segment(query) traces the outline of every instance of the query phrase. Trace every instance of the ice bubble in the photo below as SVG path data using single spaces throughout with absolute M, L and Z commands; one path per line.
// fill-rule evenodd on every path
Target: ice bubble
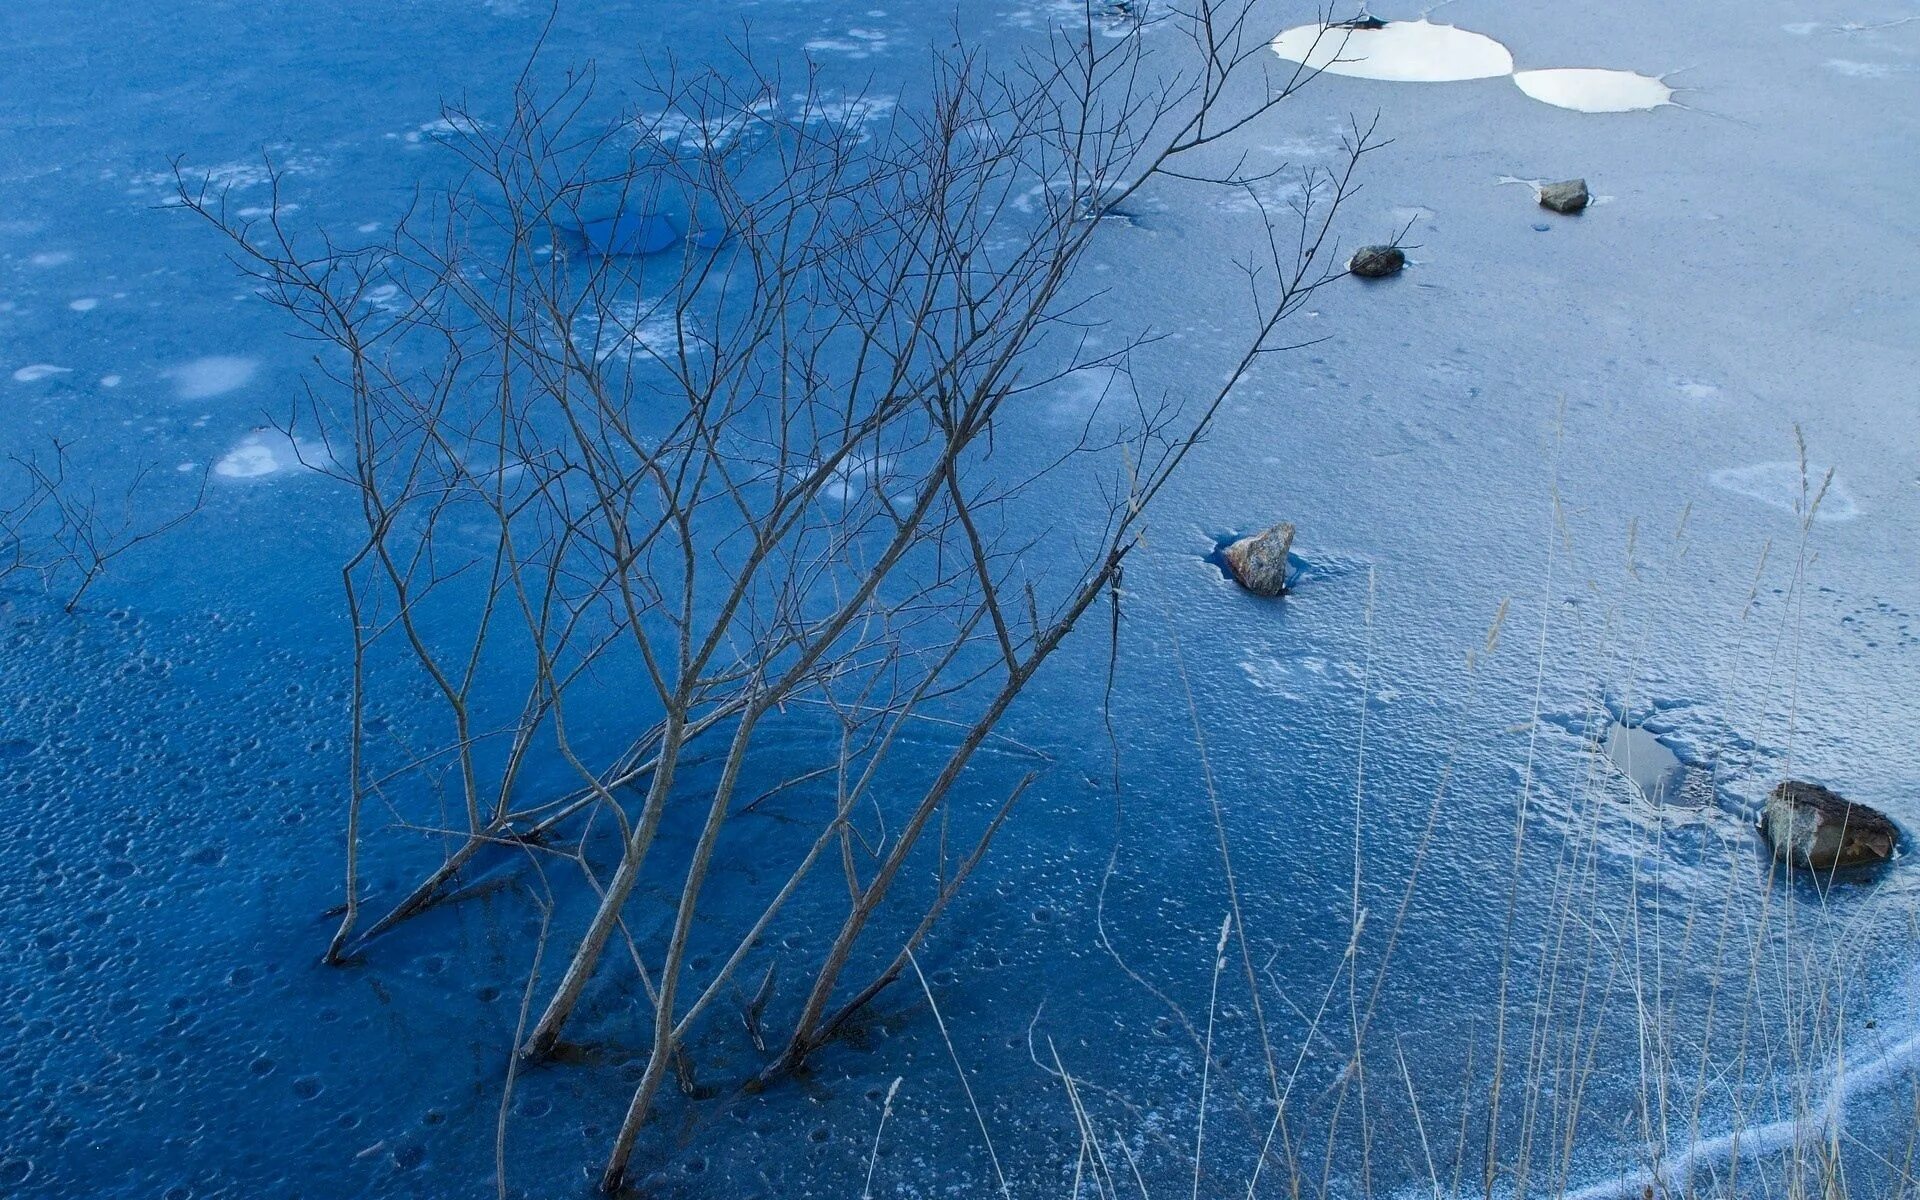
M 1852 520 L 1860 511 L 1847 489 L 1837 478 L 1826 484 L 1825 495 L 1821 496 L 1822 483 L 1827 479 L 1827 467 L 1807 464 L 1804 475 L 1798 461 L 1777 461 L 1715 471 L 1710 477 L 1712 483 L 1721 489 L 1757 500 L 1779 509 L 1799 515 L 1819 496 L 1819 505 L 1814 519 L 1825 522 Z
M 47 251 L 33 254 L 29 260 L 32 265 L 38 267 L 53 267 L 63 265 L 73 260 L 73 253 L 65 251 Z
M 98 306 L 100 302 L 96 297 L 84 297 L 71 301 L 68 305 L 69 309 L 76 312 L 89 312 Z
M 118 387 L 122 382 L 122 377 L 117 374 L 109 374 L 100 378 L 99 382 L 102 387 L 111 388 Z
M 19 368 L 12 373 L 12 379 L 17 382 L 31 383 L 40 381 L 58 374 L 68 373 L 72 369 L 51 364 L 39 363 Z
M 1273 40 L 1272 48 L 1281 58 L 1335 75 L 1403 82 L 1453 82 L 1509 75 L 1514 69 L 1513 57 L 1503 45 L 1484 35 L 1422 19 L 1408 22 L 1388 22 L 1376 28 L 1315 24 L 1288 29 Z
M 298 469 L 317 469 L 325 464 L 327 457 L 324 445 L 304 439 L 297 439 L 277 430 L 257 430 L 238 443 L 214 465 L 213 474 L 227 479 L 255 479 Z
M 255 374 L 258 365 L 256 360 L 232 356 L 207 356 L 170 369 L 164 374 L 174 381 L 176 395 L 183 399 L 199 399 L 225 394 L 245 386 Z
M 1514 81 L 1527 96 L 1551 105 L 1580 112 L 1597 113 L 1649 110 L 1672 102 L 1673 90 L 1660 79 L 1628 71 L 1591 68 L 1558 68 L 1522 71 L 1513 74 Z

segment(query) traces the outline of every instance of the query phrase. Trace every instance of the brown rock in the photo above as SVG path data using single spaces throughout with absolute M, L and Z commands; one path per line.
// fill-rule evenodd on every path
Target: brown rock
M 1235 541 L 1224 550 L 1224 557 L 1235 579 L 1247 590 L 1263 597 L 1281 596 L 1288 588 L 1288 557 L 1295 530 L 1291 524 L 1283 522 Z
M 1762 829 L 1777 856 L 1802 867 L 1821 870 L 1869 865 L 1892 857 L 1900 831 L 1888 817 L 1874 809 L 1847 800 L 1821 785 L 1790 779 L 1777 786 L 1769 796 L 1761 818 Z

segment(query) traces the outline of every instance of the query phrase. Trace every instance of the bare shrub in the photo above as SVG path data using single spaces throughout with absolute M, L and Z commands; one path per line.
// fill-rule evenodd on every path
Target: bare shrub
M 542 88 L 530 68 L 502 119 L 449 113 L 461 174 L 443 195 L 423 196 L 389 240 L 352 247 L 283 222 L 277 178 L 271 216 L 248 221 L 206 186 L 181 177 L 180 200 L 230 238 L 240 264 L 319 346 L 308 418 L 329 451 L 322 468 L 356 496 L 365 534 L 341 572 L 355 650 L 344 914 L 326 955 L 337 963 L 450 894 L 466 869 L 501 846 L 572 866 L 585 885 L 555 903 L 590 907 L 518 1050 L 529 1059 L 552 1054 L 614 945 L 629 946 L 652 1050 L 602 1177 L 616 1189 L 668 1073 L 692 1079 L 691 1038 L 798 893 L 837 874 L 838 916 L 785 934 L 778 978 L 796 1002 L 759 1081 L 791 1071 L 899 974 L 1033 781 L 1031 772 L 1001 779 L 980 760 L 1004 715 L 1070 634 L 1103 602 L 1118 620 L 1123 571 L 1152 506 L 1233 389 L 1280 341 L 1281 322 L 1337 271 L 1330 228 L 1372 134 L 1357 128 L 1339 168 L 1299 175 L 1282 207 L 1231 144 L 1307 79 L 1278 71 L 1251 7 L 1206 4 L 1114 38 L 1088 20 L 1051 33 L 1040 50 L 998 64 L 963 46 L 933 58 L 923 101 L 898 106 L 788 78 L 747 54 L 727 70 L 649 74 L 634 105 L 608 114 L 588 70 Z M 1149 315 L 1116 304 L 1084 271 L 1120 206 L 1162 187 L 1244 198 L 1245 234 L 1195 277 L 1245 299 L 1239 330 L 1185 366 L 1183 394 L 1149 398 L 1115 387 L 1090 419 L 1066 433 L 1005 419 L 1067 381 L 1122 381 L 1143 357 L 1173 354 Z M 781 861 L 750 905 L 710 895 L 743 812 L 792 789 Z M 409 893 L 369 907 L 360 861 L 379 844 L 369 806 L 386 807 L 399 830 L 426 831 L 444 854 Z M 404 703 L 424 681 L 436 740 L 395 754 L 369 714 Z M 747 1020 L 761 1043 L 775 974 L 770 960 Z M 689 831 L 685 853 L 663 853 L 665 827 Z M 742 779 L 777 779 L 749 796 Z

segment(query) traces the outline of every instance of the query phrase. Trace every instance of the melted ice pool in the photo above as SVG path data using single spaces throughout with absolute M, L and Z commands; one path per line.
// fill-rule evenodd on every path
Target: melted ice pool
M 1684 768 L 1677 755 L 1650 732 L 1640 727 L 1627 725 L 1616 721 L 1607 728 L 1603 745 L 1606 756 L 1652 805 L 1661 806 L 1671 803 L 1678 795 L 1684 782 Z
M 1589 68 L 1560 68 L 1517 72 L 1512 78 L 1524 93 L 1537 100 L 1574 111 L 1595 113 L 1649 110 L 1671 102 L 1672 89 L 1659 79 L 1629 71 Z
M 1271 45 L 1281 58 L 1336 75 L 1405 82 L 1451 82 L 1496 77 L 1513 72 L 1513 57 L 1503 45 L 1484 35 L 1424 20 L 1388 23 L 1378 30 L 1314 24 L 1286 30 Z

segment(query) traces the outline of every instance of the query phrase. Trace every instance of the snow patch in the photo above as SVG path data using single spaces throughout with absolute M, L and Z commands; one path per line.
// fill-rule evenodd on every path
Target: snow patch
M 1272 49 L 1279 57 L 1329 74 L 1401 82 L 1454 82 L 1510 75 L 1515 66 L 1508 48 L 1484 35 L 1424 20 L 1390 22 L 1376 29 L 1317 24 L 1289 28 L 1273 40 Z
M 1558 68 L 1517 72 L 1512 77 L 1525 95 L 1551 105 L 1580 112 L 1603 113 L 1649 110 L 1672 102 L 1672 89 L 1660 79 L 1628 71 L 1591 68 Z

